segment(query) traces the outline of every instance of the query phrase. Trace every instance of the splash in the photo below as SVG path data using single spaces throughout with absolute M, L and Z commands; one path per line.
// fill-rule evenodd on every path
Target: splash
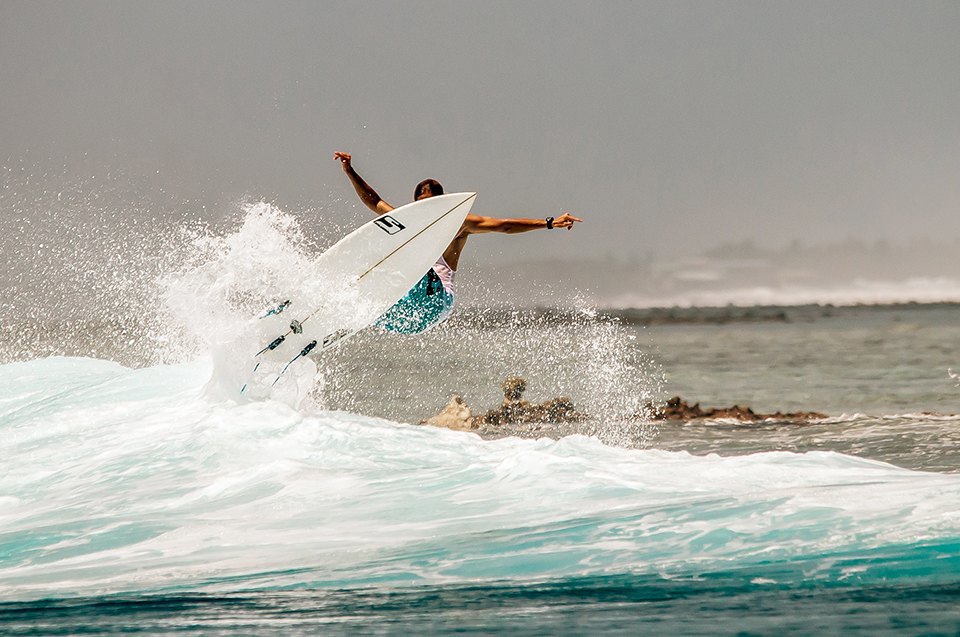
M 570 432 L 592 435 L 611 445 L 645 446 L 657 430 L 645 421 L 650 403 L 660 396 L 665 381 L 662 369 L 650 356 L 640 338 L 616 319 L 583 307 L 560 310 L 535 310 L 463 309 L 442 325 L 420 337 L 413 338 L 368 331 L 319 362 L 325 380 L 322 402 L 330 407 L 415 423 L 435 413 L 456 393 L 477 409 L 495 405 L 503 399 L 499 384 L 506 376 L 519 375 L 527 380 L 527 398 L 535 402 L 561 395 L 570 397 L 592 419 Z
M 264 202 L 242 204 L 242 220 L 237 230 L 224 234 L 200 233 L 190 239 L 188 256 L 177 269 L 159 278 L 166 310 L 175 323 L 183 328 L 184 339 L 191 343 L 195 351 L 209 356 L 213 362 L 213 372 L 206 389 L 211 397 L 239 399 L 239 389 L 249 382 L 249 372 L 254 364 L 252 355 L 262 335 L 256 328 L 256 321 L 265 314 L 265 310 L 295 299 L 302 304 L 313 267 L 314 256 L 296 219 L 275 206 Z M 316 370 L 305 364 L 297 367 L 291 377 L 293 383 L 283 383 L 276 394 L 295 404 L 302 400 L 304 377 L 313 375 Z M 270 397 L 273 385 L 271 381 L 258 384 L 249 396 Z M 277 377 L 280 370 L 275 365 L 263 371 Z
M 258 202 L 242 206 L 243 221 L 236 230 L 221 236 L 201 235 L 194 240 L 193 258 L 174 273 L 163 278 L 166 305 L 201 351 L 209 352 L 214 362 L 214 372 L 207 391 L 214 397 L 236 399 L 245 398 L 282 400 L 294 406 L 305 402 L 316 379 L 316 365 L 303 355 L 285 361 L 273 360 L 269 353 L 257 356 L 269 343 L 288 330 L 292 319 L 303 320 L 319 309 L 336 317 L 343 328 L 366 326 L 377 316 L 375 309 L 339 273 L 329 271 L 319 252 L 304 237 L 299 221 L 292 215 L 271 204 Z
M 325 236 L 318 238 L 302 224 L 312 216 L 260 201 L 241 202 L 214 224 L 201 205 L 154 192 L 120 174 L 81 178 L 6 171 L 0 204 L 13 214 L 0 216 L 8 265 L 0 331 L 3 337 L 0 361 L 26 360 L 54 355 L 99 357 L 135 367 L 207 359 L 214 364 L 207 390 L 213 399 L 238 399 L 237 390 L 249 381 L 252 353 L 260 350 L 273 322 L 257 320 L 268 309 L 290 299 L 295 308 L 314 307 L 318 299 L 339 303 L 345 315 L 352 301 L 347 294 L 332 294 L 316 264 L 319 254 L 347 231 L 339 214 L 322 214 Z M 566 394 L 595 418 L 583 431 L 615 444 L 640 444 L 650 431 L 624 417 L 638 413 L 662 385 L 662 376 L 633 336 L 614 320 L 601 317 L 576 295 L 544 286 L 529 291 L 527 302 L 560 310 L 469 309 L 470 286 L 461 286 L 460 311 L 446 324 L 420 337 L 404 338 L 371 329 L 314 364 L 301 360 L 274 386 L 281 366 L 264 366 L 262 380 L 246 397 L 280 399 L 289 404 L 347 409 L 415 422 L 432 414 L 456 391 L 482 406 L 499 402 L 497 387 L 504 376 L 519 373 L 531 381 L 531 392 L 546 398 Z M 488 293 L 507 283 L 480 281 Z
M 547 396 L 569 395 L 594 418 L 581 431 L 611 444 L 643 446 L 655 430 L 641 419 L 652 398 L 662 393 L 663 372 L 642 349 L 635 336 L 615 318 L 600 315 L 576 293 L 563 299 L 547 287 L 537 290 L 548 310 L 468 309 L 429 333 L 407 338 L 372 328 L 315 361 L 318 368 L 298 363 L 286 390 L 288 404 L 303 404 L 309 392 L 311 404 L 416 422 L 428 416 L 454 392 L 469 395 L 496 390 L 502 377 L 520 373 Z M 321 298 L 325 304 L 339 303 L 341 314 L 362 313 L 363 308 L 341 290 L 332 289 L 317 264 L 317 253 L 304 247 L 304 237 L 297 220 L 277 207 L 263 202 L 244 206 L 242 224 L 229 235 L 196 237 L 195 259 L 166 280 L 167 304 L 189 328 L 191 336 L 213 354 L 215 370 L 211 388 L 218 397 L 232 397 L 250 365 L 249 353 L 260 348 L 268 332 L 255 317 L 289 300 L 293 307 L 313 307 Z M 279 398 L 278 390 L 271 385 L 277 371 L 250 394 L 258 398 Z M 472 379 L 453 386 L 451 379 Z
M 91 167 L 82 175 L 77 165 L 52 171 L 22 163 L 0 167 L 0 292 L 0 362 L 56 355 L 93 356 L 136 366 L 186 361 L 209 353 L 204 349 L 212 336 L 238 327 L 233 315 L 272 295 L 273 289 L 256 285 L 295 270 L 290 261 L 303 263 L 342 233 L 344 220 L 312 208 L 289 213 L 264 202 L 238 202 L 209 210 L 205 204 L 176 197 L 145 178 Z M 323 236 L 303 231 L 297 219 L 324 217 Z M 299 280 L 295 275 L 284 280 L 285 288 Z
M 178 358 L 176 339 L 162 312 L 157 276 L 175 267 L 182 252 L 182 234 L 199 223 L 189 212 L 191 204 L 148 189 L 141 191 L 125 175 L 111 173 L 81 177 L 67 173 L 36 175 L 23 166 L 6 168 L 0 180 L 0 238 L 4 260 L 0 304 L 0 362 L 60 354 L 96 356 L 135 365 L 147 365 Z

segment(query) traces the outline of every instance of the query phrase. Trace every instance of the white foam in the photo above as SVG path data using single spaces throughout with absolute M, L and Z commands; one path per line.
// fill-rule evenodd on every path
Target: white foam
M 757 567 L 832 554 L 854 554 L 880 547 L 895 560 L 926 560 L 916 572 L 951 568 L 950 564 L 892 548 L 917 542 L 951 542 L 960 536 L 960 476 L 913 472 L 879 462 L 832 453 L 764 453 L 735 457 L 614 448 L 582 435 L 556 440 L 482 440 L 477 435 L 399 424 L 341 412 L 300 412 L 275 401 L 242 404 L 206 399 L 201 392 L 210 368 L 202 363 L 132 370 L 90 359 L 50 359 L 0 366 L 5 401 L 0 406 L 0 453 L 7 469 L 0 474 L 0 556 L 0 594 L 5 600 L 129 591 L 150 592 L 171 588 L 208 591 L 276 587 L 346 587 L 374 581 L 390 584 L 470 582 L 486 579 L 537 579 L 618 572 L 690 576 L 719 569 Z M 834 569 L 810 577 L 838 577 Z M 890 575 L 881 565 L 877 577 Z
M 242 223 L 235 230 L 224 235 L 201 233 L 194 237 L 191 257 L 179 269 L 162 276 L 166 307 L 171 320 L 185 331 L 197 357 L 209 356 L 214 366 L 205 391 L 210 398 L 239 400 L 273 398 L 294 406 L 301 406 L 310 394 L 317 372 L 316 364 L 301 358 L 284 372 L 285 363 L 261 362 L 254 354 L 285 330 L 291 317 L 304 317 L 321 302 L 336 307 L 345 319 L 364 310 L 347 291 L 337 289 L 333 295 L 330 282 L 316 266 L 317 254 L 305 239 L 297 219 L 272 204 L 258 202 L 243 205 Z M 286 313 L 262 319 L 267 310 L 289 301 Z
M 948 277 L 931 278 L 913 278 L 900 281 L 886 281 L 858 279 L 846 284 L 828 287 L 785 285 L 777 287 L 761 286 L 724 289 L 694 290 L 683 290 L 665 294 L 631 293 L 609 299 L 604 305 L 611 308 L 680 307 L 721 307 L 729 305 L 742 306 L 790 306 L 814 304 L 832 305 L 960 302 L 960 280 Z

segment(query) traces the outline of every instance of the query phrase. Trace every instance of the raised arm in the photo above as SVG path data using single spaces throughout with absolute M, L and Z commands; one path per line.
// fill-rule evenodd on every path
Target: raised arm
M 334 153 L 334 159 L 341 161 L 343 170 L 349 178 L 357 194 L 363 203 L 377 215 L 385 214 L 395 208 L 382 199 L 375 190 L 366 183 L 353 168 L 351 161 L 352 159 L 351 154 L 339 151 Z
M 509 234 L 515 234 L 540 229 L 557 229 L 562 228 L 571 229 L 575 223 L 583 221 L 567 212 L 556 218 L 550 217 L 543 219 L 521 218 L 495 218 L 469 214 L 464 222 L 462 232 L 464 234 L 476 234 L 493 232 Z

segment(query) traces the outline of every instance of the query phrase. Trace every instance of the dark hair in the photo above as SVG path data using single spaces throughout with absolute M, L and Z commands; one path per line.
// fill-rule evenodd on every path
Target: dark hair
M 423 192 L 424 188 L 429 187 L 432 196 L 442 195 L 444 191 L 442 185 L 437 181 L 433 179 L 425 179 L 416 186 L 414 196 L 414 200 L 418 199 Z

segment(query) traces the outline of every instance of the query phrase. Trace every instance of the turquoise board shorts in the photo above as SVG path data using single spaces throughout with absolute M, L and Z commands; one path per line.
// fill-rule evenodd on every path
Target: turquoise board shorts
M 431 269 L 408 293 L 378 319 L 375 324 L 382 329 L 399 334 L 412 335 L 424 332 L 440 323 L 447 318 L 454 304 L 454 297 L 442 284 L 435 272 Z

